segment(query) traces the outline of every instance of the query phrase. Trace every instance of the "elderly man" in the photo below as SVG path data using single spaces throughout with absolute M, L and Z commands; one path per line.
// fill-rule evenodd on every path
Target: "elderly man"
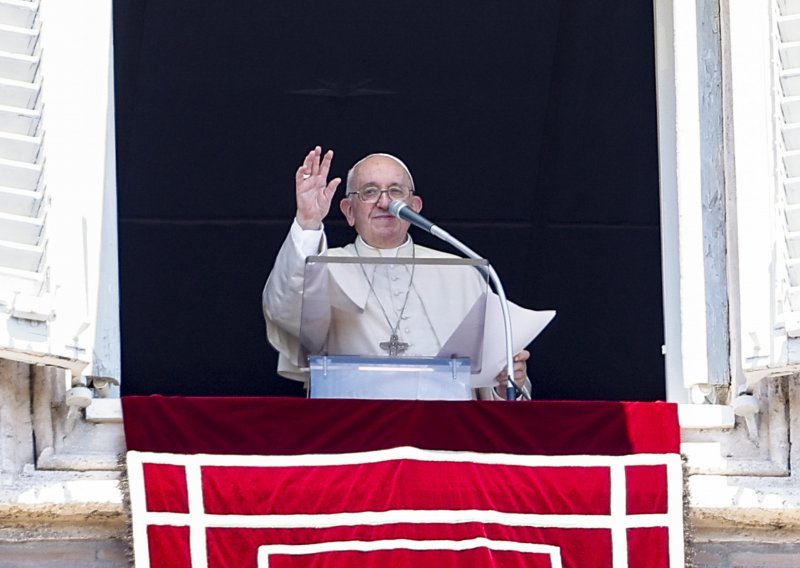
M 279 351 L 278 373 L 289 378 L 307 381 L 309 376 L 301 368 L 299 339 L 300 304 L 306 257 L 314 255 L 378 257 L 454 258 L 448 254 L 414 244 L 408 234 L 409 224 L 388 212 L 389 203 L 395 199 L 403 201 L 417 213 L 422 209 L 422 198 L 416 194 L 412 174 L 401 160 L 388 154 L 372 154 L 360 160 L 348 172 L 345 195 L 339 205 L 349 225 L 355 228 L 357 235 L 355 242 L 341 249 L 328 249 L 322 223 L 329 213 L 332 201 L 341 179 L 327 180 L 334 153 L 331 149 L 324 153 L 319 146 L 308 153 L 295 175 L 297 211 L 288 236 L 280 250 L 263 292 L 262 300 L 269 342 Z M 400 306 L 388 309 L 381 297 L 393 276 L 384 278 L 376 272 L 370 278 L 364 271 L 364 280 L 368 286 L 361 311 L 371 313 L 372 317 L 330 323 L 329 339 L 349 348 L 351 354 L 380 355 L 378 344 L 384 349 L 393 341 L 395 349 L 412 347 L 410 354 L 436 354 L 442 340 L 437 335 L 434 309 L 425 305 L 424 295 L 414 285 L 412 272 Z M 525 349 L 515 356 L 514 380 L 521 387 L 527 383 L 525 363 L 530 354 Z M 505 398 L 506 377 L 504 369 L 498 375 L 496 393 L 488 388 L 476 393 L 479 398 Z M 374 336 L 377 332 L 391 338 L 390 342 L 377 343 Z M 414 338 L 413 344 L 400 340 L 402 330 Z M 417 314 L 417 326 L 409 322 L 412 314 Z

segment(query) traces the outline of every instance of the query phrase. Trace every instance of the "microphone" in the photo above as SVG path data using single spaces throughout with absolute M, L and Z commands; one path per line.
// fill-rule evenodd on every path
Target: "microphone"
M 445 241 L 469 257 L 475 259 L 482 259 L 483 257 L 441 228 L 410 208 L 405 202 L 398 200 L 392 200 L 389 205 L 388 210 L 393 216 L 406 221 Z M 500 303 L 505 329 L 507 373 L 507 394 L 508 400 L 516 400 L 516 388 L 513 378 L 514 363 L 513 358 L 511 320 L 507 299 L 501 282 L 496 272 L 492 266 L 488 265 L 488 270 L 483 267 L 475 267 L 483 274 L 488 273 L 488 277 L 494 284 Z
M 392 200 L 388 208 L 389 212 L 396 217 L 402 220 L 404 220 L 426 231 L 427 232 L 435 234 L 436 225 L 415 211 L 404 202 L 399 200 Z

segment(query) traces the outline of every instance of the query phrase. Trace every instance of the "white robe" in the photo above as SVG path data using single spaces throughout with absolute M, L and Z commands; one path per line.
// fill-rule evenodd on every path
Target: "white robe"
M 388 340 L 393 326 L 397 323 L 400 340 L 409 344 L 403 355 L 434 356 L 486 289 L 486 283 L 472 267 L 460 266 L 455 269 L 418 265 L 412 270 L 406 265 L 369 265 L 351 264 L 334 266 L 329 284 L 330 309 L 320 310 L 313 327 L 320 332 L 317 351 L 339 354 L 364 355 L 387 355 L 378 344 Z M 305 266 L 305 259 L 311 255 L 350 257 L 375 257 L 458 258 L 449 254 L 413 244 L 410 238 L 399 249 L 383 250 L 372 248 L 359 238 L 354 243 L 342 248 L 327 249 L 323 231 L 303 231 L 295 223 L 280 250 L 263 292 L 262 300 L 269 342 L 279 351 L 278 374 L 295 380 L 308 381 L 308 371 L 299 339 Z

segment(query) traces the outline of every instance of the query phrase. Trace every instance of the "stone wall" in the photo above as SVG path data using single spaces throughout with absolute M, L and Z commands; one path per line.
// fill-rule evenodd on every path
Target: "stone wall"
M 694 547 L 694 568 L 798 568 L 800 564 L 800 543 L 780 543 L 758 542 L 764 539 L 766 535 L 752 535 L 753 541 L 719 542 L 696 543 Z
M 34 540 L 25 542 L 0 542 L 0 568 L 126 568 L 130 565 L 127 555 L 127 542 L 117 539 L 76 539 L 49 541 Z

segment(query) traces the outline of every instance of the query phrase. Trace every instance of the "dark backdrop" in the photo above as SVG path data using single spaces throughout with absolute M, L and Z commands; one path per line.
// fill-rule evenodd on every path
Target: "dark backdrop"
M 664 397 L 663 344 L 652 3 L 635 1 L 481 0 L 474 2 L 404 0 L 211 3 L 185 0 L 165 2 L 119 0 L 114 5 L 123 386 L 123 394 L 245 395 L 300 394 L 298 384 L 275 377 L 276 355 L 266 343 L 260 307 L 260 291 L 294 213 L 293 174 L 305 153 L 315 144 L 336 150 L 333 175 L 343 176 L 355 160 L 375 150 L 395 153 L 409 164 L 425 204 L 424 213 L 490 259 L 505 283 L 509 297 L 528 307 L 558 309 L 558 316 L 534 344 L 529 368 L 537 398 L 650 400 Z M 327 224 L 332 245 L 345 244 L 352 235 L 336 206 Z M 414 234 L 422 244 L 439 246 L 424 235 Z

